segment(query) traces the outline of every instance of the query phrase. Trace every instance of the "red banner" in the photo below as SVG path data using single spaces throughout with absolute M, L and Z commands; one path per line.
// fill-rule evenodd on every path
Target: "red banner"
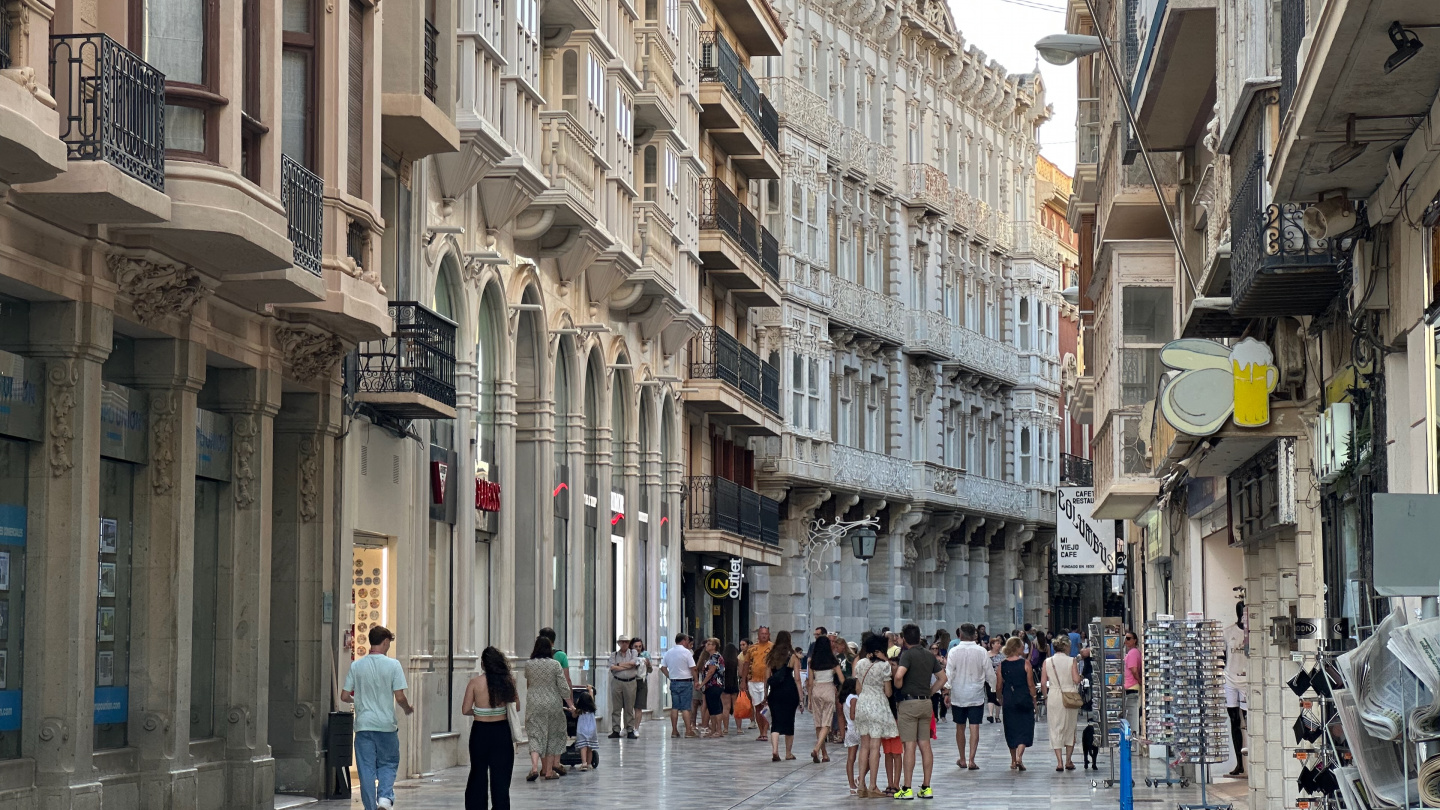
M 499 483 L 476 478 L 475 508 L 482 511 L 493 512 L 498 512 L 500 508 L 501 487 Z

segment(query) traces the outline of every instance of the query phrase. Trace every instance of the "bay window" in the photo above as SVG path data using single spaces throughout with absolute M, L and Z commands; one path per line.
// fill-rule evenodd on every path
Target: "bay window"
M 218 158 L 218 109 L 228 103 L 218 92 L 218 0 L 131 0 L 132 45 L 143 59 L 165 75 L 166 114 L 165 125 L 165 145 L 168 157 L 215 162 Z
M 318 167 L 315 142 L 315 114 L 317 46 L 315 0 L 284 0 L 282 15 L 283 46 L 281 64 L 281 152 L 312 172 Z

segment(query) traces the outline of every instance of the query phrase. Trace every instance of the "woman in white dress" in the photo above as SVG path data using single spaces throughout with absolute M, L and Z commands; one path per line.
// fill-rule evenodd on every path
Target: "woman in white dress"
M 1069 692 L 1078 694 L 1080 681 L 1078 659 L 1069 656 L 1069 639 L 1061 633 L 1052 642 L 1053 655 L 1042 664 L 1042 682 L 1047 695 L 1046 704 L 1050 743 L 1055 753 L 1057 764 L 1056 771 L 1073 770 L 1073 749 L 1075 745 L 1079 708 L 1065 708 L 1063 693 Z

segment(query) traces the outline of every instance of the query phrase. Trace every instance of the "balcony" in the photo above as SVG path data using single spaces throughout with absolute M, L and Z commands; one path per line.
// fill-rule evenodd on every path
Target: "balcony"
M 929 462 L 913 463 L 913 490 L 918 497 L 930 503 L 963 510 L 968 514 L 977 513 L 1008 518 L 1025 518 L 1030 511 L 1031 493 L 1021 484 L 966 473 L 961 470 Z
M 905 200 L 907 206 L 924 210 L 937 215 L 947 215 L 952 213 L 954 205 L 954 197 L 946 174 L 938 168 L 925 164 L 912 163 L 903 167 L 901 195 Z
M 956 341 L 953 331 L 956 327 L 942 313 L 931 311 L 910 310 L 907 315 L 908 327 L 908 335 L 904 350 L 912 355 L 932 357 L 943 361 L 953 359 Z
M 724 478 L 713 476 L 692 476 L 687 479 L 687 520 L 683 538 L 684 550 L 738 558 L 765 565 L 778 565 L 781 560 L 779 544 L 779 502 Z
M 389 309 L 395 323 L 391 337 L 362 344 L 357 350 L 356 401 L 366 404 L 383 414 L 401 420 L 456 418 L 455 357 L 456 324 L 416 302 L 391 302 Z
M 1093 463 L 1088 459 L 1067 453 L 1060 453 L 1060 478 L 1062 485 L 1084 487 L 1093 486 Z
M 1016 257 L 1031 257 L 1048 268 L 1059 269 L 1065 261 L 1066 250 L 1054 232 L 1033 221 L 1023 221 L 1012 223 L 1014 236 L 1013 252 Z
M 410 3 L 386 13 L 383 38 L 381 114 L 382 118 L 382 141 L 410 161 L 431 155 L 458 151 L 460 143 L 459 132 L 453 120 L 454 110 L 453 67 L 448 64 L 454 49 L 453 31 L 448 43 L 444 42 L 435 24 L 425 16 L 425 3 Z
M 1323 312 L 1342 288 L 1341 265 L 1343 255 L 1336 240 L 1311 238 L 1302 227 L 1303 205 L 1265 203 L 1264 155 L 1257 152 L 1232 202 L 1230 217 L 1232 231 L 1231 278 L 1233 315 L 1248 317 L 1296 315 L 1317 315 Z
M 755 307 L 771 307 L 780 305 L 778 242 L 748 208 L 742 206 L 735 194 L 718 178 L 705 177 L 700 179 L 700 252 L 706 273 L 713 282 L 730 289 L 739 303 Z
M 837 444 L 831 447 L 831 473 L 830 482 L 837 487 L 866 495 L 897 496 L 906 500 L 912 496 L 912 479 L 911 462 L 905 459 Z
M 1112 412 L 1099 428 L 1092 442 L 1094 453 L 1093 466 L 1095 493 L 1094 518 L 1134 520 L 1155 501 L 1159 492 L 1159 482 L 1149 476 L 1150 462 L 1149 438 L 1140 431 L 1142 416 L 1138 409 Z
M 833 325 L 842 325 L 871 335 L 893 345 L 904 345 L 905 309 L 899 301 L 882 293 L 837 276 L 831 282 L 832 306 L 830 320 Z
M 685 386 L 698 390 L 686 396 L 686 404 L 697 411 L 710 414 L 712 421 L 736 427 L 740 432 L 779 435 L 781 428 L 779 408 L 779 371 L 739 342 L 733 335 L 716 326 L 702 326 L 689 342 L 689 378 Z
M 981 374 L 1012 385 L 1018 381 L 1021 375 L 1020 358 L 1015 348 L 996 339 L 990 338 L 963 326 L 954 326 L 951 330 L 953 342 L 952 355 L 955 359 L 953 363 L 947 363 L 947 370 Z
M 1100 102 L 1099 98 L 1083 98 L 1078 100 L 1077 113 L 1077 160 L 1074 190 L 1077 200 L 1082 203 L 1092 205 L 1098 202 L 1098 167 L 1104 142 L 1101 129 Z
M 893 151 L 882 144 L 872 140 L 856 128 L 850 127 L 838 131 L 830 142 L 830 152 L 833 161 L 831 165 L 837 167 L 845 174 L 859 180 L 871 179 L 877 184 L 888 188 L 893 186 L 894 158 Z
M 1135 75 L 1131 98 L 1137 121 L 1152 151 L 1181 151 L 1199 142 L 1211 117 L 1216 77 L 1216 0 L 1156 0 L 1150 13 L 1148 42 L 1141 43 L 1140 61 Z
M 67 170 L 59 176 L 44 182 L 15 186 L 29 204 L 63 220 L 91 224 L 150 223 L 170 218 L 172 205 L 165 193 L 164 131 L 165 113 L 163 74 L 104 34 L 51 36 L 50 67 L 51 83 L 60 117 L 60 138 L 67 150 Z
M 778 152 L 778 115 L 725 37 L 717 31 L 701 32 L 700 101 L 702 106 L 701 125 L 710 137 L 735 163 L 751 179 L 776 178 L 780 176 L 781 162 Z
M 752 57 L 763 56 L 779 56 L 786 36 L 784 29 L 770 2 L 766 0 L 715 0 L 715 7 L 728 23 L 740 44 Z
M 59 117 L 56 110 L 41 100 L 45 93 L 37 87 L 35 93 L 18 81 L 0 81 L 0 184 L 11 185 L 49 180 L 66 170 L 67 148 L 55 135 L 59 130 Z M 6 13 L 4 3 L 0 3 L 0 70 L 20 70 L 33 67 L 40 76 L 46 75 L 43 64 L 34 66 L 15 64 L 23 51 L 18 47 L 12 47 L 14 23 L 19 22 L 21 31 L 28 29 L 30 15 L 38 13 L 23 4 Z
M 772 101 L 778 117 L 778 125 L 788 128 L 828 148 L 839 135 L 840 124 L 830 115 L 827 101 L 793 78 L 776 76 L 756 79 L 766 98 Z
M 214 260 L 207 266 L 222 277 L 221 293 L 234 300 L 258 306 L 322 301 L 326 296 L 322 265 L 324 226 L 324 181 L 287 156 L 282 156 L 281 175 L 281 197 L 290 261 L 286 264 L 268 269 L 257 269 L 266 265 L 222 262 L 226 256 L 247 255 L 250 251 L 235 245 L 227 238 L 224 247 L 218 247 L 209 256 Z M 192 206 L 181 197 L 175 201 L 175 210 L 181 222 L 194 220 Z M 177 245 L 177 238 L 187 235 L 183 229 L 156 233 L 156 238 Z M 241 208 L 222 226 L 229 228 L 252 219 Z M 227 231 L 217 228 L 199 231 L 200 238 L 224 239 Z M 183 192 L 188 190 L 189 178 L 181 177 L 172 186 Z M 270 226 L 255 230 L 265 235 L 267 245 L 272 237 Z M 251 206 L 255 204 L 254 198 L 247 195 Z M 270 211 L 261 215 L 268 222 Z M 200 221 L 194 227 L 206 227 Z M 276 249 L 284 249 L 277 241 Z
M 677 111 L 679 95 L 675 72 L 677 42 L 662 23 L 644 24 L 636 33 L 639 53 L 639 77 L 641 81 L 641 90 L 635 97 L 634 113 L 636 126 L 659 130 L 675 130 L 679 127 Z

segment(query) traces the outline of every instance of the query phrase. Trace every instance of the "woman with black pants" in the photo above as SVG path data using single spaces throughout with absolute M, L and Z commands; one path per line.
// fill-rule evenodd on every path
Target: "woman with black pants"
M 489 794 L 488 807 L 494 810 L 510 810 L 509 792 L 514 760 L 514 745 L 507 713 L 508 705 L 519 701 L 516 685 L 505 656 L 494 647 L 486 647 L 481 656 L 481 674 L 469 679 L 462 703 L 462 714 L 473 718 L 468 745 L 472 766 L 465 793 L 465 810 L 487 810 L 487 791 Z

